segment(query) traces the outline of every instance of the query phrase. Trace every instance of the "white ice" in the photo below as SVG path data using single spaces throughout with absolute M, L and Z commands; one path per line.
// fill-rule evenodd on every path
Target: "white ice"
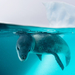
M 49 26 L 52 27 L 57 27 L 55 28 L 60 27 L 58 28 L 63 27 L 75 27 L 75 6 L 65 3 L 61 2 L 49 2 L 51 3 L 47 2 L 49 3 L 44 3 L 44 4 L 46 8 L 47 14 L 47 18 L 49 22 Z

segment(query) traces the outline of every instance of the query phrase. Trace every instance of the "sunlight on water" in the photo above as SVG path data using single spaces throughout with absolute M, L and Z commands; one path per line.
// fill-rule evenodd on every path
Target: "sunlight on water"
M 30 70 L 31 71 L 27 71 L 29 72 L 25 75 L 31 75 L 29 74 L 36 75 L 47 75 L 47 73 L 49 73 L 53 71 L 53 69 L 55 66 L 54 67 L 50 64 L 54 64 L 53 60 L 54 62 L 54 57 L 51 55 L 44 55 L 42 61 L 37 61 Z
M 43 58 L 43 59 L 38 66 L 35 72 L 37 72 L 33 75 L 48 75 L 48 73 L 53 72 L 53 70 L 55 66 L 51 65 L 54 64 L 54 56 L 50 55 L 45 55 Z
M 54 75 L 55 71 L 57 74 L 57 72 L 61 72 L 59 73 L 62 74 L 62 72 L 54 57 L 53 55 L 43 55 L 43 57 L 42 61 L 37 61 L 32 67 L 31 69 L 30 67 L 30 69 L 27 73 L 26 75 L 31 75 L 29 74 L 36 75 L 47 75 L 51 74 Z M 61 58 L 63 61 L 61 62 L 65 63 L 65 62 L 63 57 L 64 56 L 59 54 Z

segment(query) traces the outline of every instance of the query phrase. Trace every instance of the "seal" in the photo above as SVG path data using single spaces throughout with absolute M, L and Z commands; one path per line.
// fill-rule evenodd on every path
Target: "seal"
M 58 33 L 56 34 L 40 32 L 34 33 L 26 33 L 22 32 L 24 33 L 16 33 L 20 36 L 17 42 L 16 48 L 18 56 L 21 61 L 26 60 L 29 53 L 31 52 L 36 54 L 41 61 L 42 59 L 42 54 L 46 53 L 47 54 L 53 54 L 57 62 L 63 71 L 64 67 L 64 66 L 60 59 L 58 55 L 58 53 L 63 53 L 65 56 L 66 62 L 66 66 L 69 64 L 70 60 L 70 51 L 69 47 L 65 41 L 60 37 Z

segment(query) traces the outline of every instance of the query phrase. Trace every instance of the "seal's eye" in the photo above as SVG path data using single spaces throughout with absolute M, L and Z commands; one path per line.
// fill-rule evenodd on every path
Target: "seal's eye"
M 29 51 L 30 53 L 30 50 Z
M 19 50 L 20 49 L 17 45 L 17 50 Z

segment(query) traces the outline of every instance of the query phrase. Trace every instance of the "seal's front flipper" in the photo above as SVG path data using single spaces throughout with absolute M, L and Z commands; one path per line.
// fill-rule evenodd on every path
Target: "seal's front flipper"
M 41 61 L 42 59 L 42 55 L 40 54 L 36 54 Z
M 64 66 L 59 57 L 56 53 L 52 52 L 51 52 L 55 57 L 55 58 L 57 62 L 63 71 L 64 67 Z
M 70 54 L 71 56 L 70 51 L 69 48 L 65 54 L 66 61 L 66 65 L 67 67 L 70 62 L 71 57 Z

